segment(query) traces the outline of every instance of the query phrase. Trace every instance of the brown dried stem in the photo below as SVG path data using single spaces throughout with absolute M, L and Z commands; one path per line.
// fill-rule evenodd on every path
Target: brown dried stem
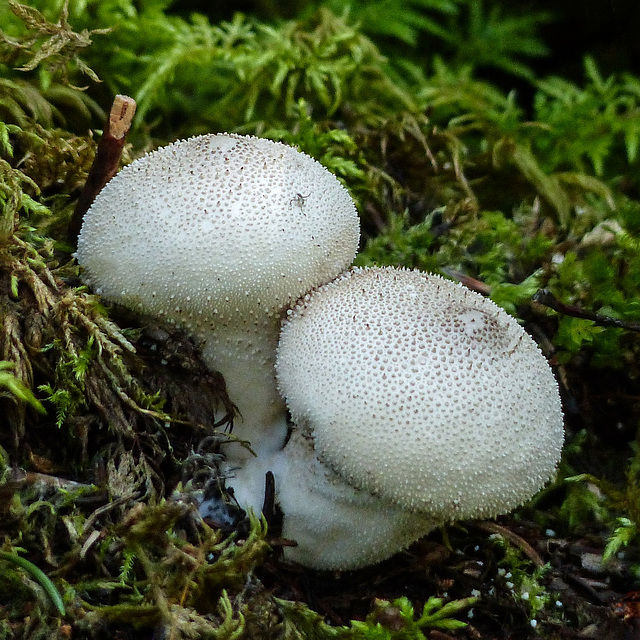
M 532 299 L 535 302 L 545 306 L 561 314 L 569 316 L 593 321 L 596 325 L 606 327 L 616 327 L 638 332 L 640 331 L 640 323 L 631 321 L 627 321 L 600 314 L 580 307 L 575 305 L 566 304 L 557 299 L 548 289 L 541 289 L 535 293 Z
M 495 522 L 483 521 L 474 523 L 476 527 L 490 534 L 498 534 L 520 549 L 531 561 L 535 566 L 539 568 L 543 567 L 545 563 L 541 557 L 529 543 L 520 536 L 506 527 Z
M 75 208 L 68 230 L 68 239 L 75 247 L 84 216 L 98 194 L 112 177 L 117 173 L 122 153 L 136 108 L 136 102 L 130 97 L 123 95 L 116 95 L 100 141 L 97 148 L 96 155 L 82 192 Z

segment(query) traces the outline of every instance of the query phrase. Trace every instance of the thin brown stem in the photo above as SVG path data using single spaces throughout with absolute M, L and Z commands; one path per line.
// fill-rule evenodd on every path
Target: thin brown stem
M 545 563 L 541 557 L 529 543 L 520 536 L 507 528 L 494 522 L 484 521 L 474 523 L 476 527 L 490 534 L 497 534 L 506 539 L 521 550 L 532 562 L 538 568 L 543 567 Z
M 136 102 L 130 97 L 123 95 L 117 95 L 114 100 L 102 136 L 98 145 L 95 157 L 84 187 L 76 205 L 73 215 L 68 228 L 68 239 L 75 247 L 84 216 L 97 195 L 107 183 L 117 172 L 123 150 L 136 108 Z
M 621 328 L 637 332 L 640 331 L 640 323 L 636 322 L 617 319 L 584 309 L 575 305 L 566 304 L 557 299 L 548 289 L 541 289 L 535 293 L 532 299 L 535 302 L 543 305 L 561 314 L 582 319 L 592 320 L 597 326 Z

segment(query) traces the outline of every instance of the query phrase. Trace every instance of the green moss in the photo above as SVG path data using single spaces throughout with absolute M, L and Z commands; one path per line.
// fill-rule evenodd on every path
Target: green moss
M 349 626 L 333 627 L 324 623 L 321 617 L 307 608 L 287 601 L 280 601 L 279 605 L 284 615 L 285 637 L 304 638 L 334 638 L 340 640 L 425 640 L 425 631 L 432 629 L 450 631 L 465 628 L 467 624 L 455 618 L 478 602 L 478 598 L 473 597 L 445 603 L 441 598 L 432 597 L 424 604 L 421 615 L 416 615 L 413 604 L 404 596 L 392 602 L 381 600 L 377 600 L 372 611 L 364 621 L 352 621 Z

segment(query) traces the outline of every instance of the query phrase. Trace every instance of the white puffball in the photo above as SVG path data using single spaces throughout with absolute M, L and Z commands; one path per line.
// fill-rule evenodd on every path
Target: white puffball
M 160 315 L 188 327 L 215 326 L 253 317 L 258 325 L 315 286 L 332 279 L 351 264 L 359 241 L 359 223 L 353 202 L 336 177 L 315 160 L 289 146 L 264 139 L 227 134 L 210 134 L 182 140 L 153 152 L 127 166 L 108 183 L 85 216 L 78 242 L 77 259 L 84 269 L 86 281 L 109 299 L 151 315 Z
M 278 383 L 297 427 L 313 440 L 316 457 L 352 486 L 412 511 L 430 514 L 438 521 L 493 516 L 510 510 L 535 494 L 554 475 L 563 444 L 563 421 L 557 384 L 546 360 L 535 343 L 514 320 L 490 300 L 438 276 L 391 268 L 354 269 L 309 295 L 292 311 L 281 335 L 277 359 Z

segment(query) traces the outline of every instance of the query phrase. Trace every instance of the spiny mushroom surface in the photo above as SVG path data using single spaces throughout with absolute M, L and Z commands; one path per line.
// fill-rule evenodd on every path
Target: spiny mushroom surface
M 78 242 L 77 259 L 84 269 L 86 281 L 105 298 L 142 313 L 176 323 L 204 341 L 203 360 L 224 375 L 230 396 L 240 409 L 242 421 L 234 427 L 236 435 L 277 450 L 286 436 L 284 408 L 275 386 L 273 367 L 282 310 L 310 289 L 332 279 L 351 264 L 359 241 L 359 223 L 353 202 L 338 180 L 315 160 L 291 147 L 264 139 L 227 134 L 211 134 L 178 141 L 134 161 L 109 182 L 85 216 Z M 255 438 L 258 429 L 264 429 L 274 423 L 276 433 Z
M 313 292 L 292 310 L 281 334 L 277 362 L 278 380 L 297 430 L 314 445 L 309 467 L 317 460 L 349 486 L 368 503 L 372 495 L 379 499 L 380 512 L 389 504 L 432 522 L 421 533 L 450 520 L 494 516 L 511 510 L 535 494 L 554 475 L 563 444 L 563 421 L 557 385 L 548 363 L 535 343 L 514 320 L 490 300 L 438 276 L 393 268 L 355 269 Z M 287 509 L 299 511 L 305 506 L 280 504 L 284 513 L 284 537 L 297 538 L 293 522 L 287 522 Z M 348 569 L 368 562 L 364 543 L 358 540 Z M 313 564 L 320 568 L 347 568 L 329 552 Z M 305 473 L 281 473 L 302 496 Z M 389 556 L 399 549 L 395 541 L 389 541 Z M 294 551 L 304 564 L 304 548 Z M 296 500 L 286 488 L 287 501 Z M 282 459 L 273 467 L 286 466 Z

